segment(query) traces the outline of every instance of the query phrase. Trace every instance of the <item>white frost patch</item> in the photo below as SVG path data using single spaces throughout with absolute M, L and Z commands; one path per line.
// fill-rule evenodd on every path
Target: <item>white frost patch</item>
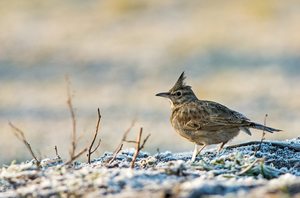
M 89 197 L 99 196 L 122 197 L 130 197 L 137 194 L 139 197 L 160 196 L 198 197 L 203 195 L 208 196 L 249 197 L 257 195 L 262 196 L 270 192 L 297 194 L 300 190 L 293 186 L 300 186 L 300 153 L 294 149 L 264 143 L 259 151 L 253 156 L 258 145 L 243 146 L 236 148 L 223 150 L 218 156 L 214 150 L 208 150 L 198 157 L 195 163 L 190 163 L 191 153 L 177 153 L 165 152 L 152 155 L 142 151 L 137 158 L 134 169 L 129 169 L 134 149 L 122 150 L 110 166 L 106 166 L 106 162 L 111 158 L 112 153 L 106 153 L 89 164 L 77 162 L 71 167 L 64 166 L 60 159 L 45 159 L 41 161 L 41 169 L 37 168 L 34 160 L 1 168 L 0 175 L 0 197 L 33 196 L 66 196 L 70 195 L 77 196 L 85 195 Z M 300 143 L 299 138 L 283 142 L 297 147 Z M 286 191 L 279 190 L 286 189 Z

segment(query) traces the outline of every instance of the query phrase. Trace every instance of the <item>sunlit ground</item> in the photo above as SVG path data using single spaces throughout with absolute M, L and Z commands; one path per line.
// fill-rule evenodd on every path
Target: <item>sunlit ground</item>
M 53 146 L 57 145 L 62 156 L 67 157 L 70 147 L 72 126 L 66 102 L 67 97 L 65 75 L 70 76 L 73 93 L 73 102 L 76 109 L 78 134 L 80 141 L 79 149 L 91 142 L 97 119 L 97 107 L 101 109 L 102 118 L 100 134 L 102 141 L 99 151 L 95 156 L 115 149 L 123 133 L 134 119 L 138 120 L 130 135 L 133 140 L 140 127 L 144 127 L 144 134 L 152 133 L 145 150 L 152 152 L 158 150 L 191 151 L 194 146 L 177 135 L 169 124 L 170 108 L 168 101 L 154 96 L 157 92 L 169 90 L 182 71 L 186 72 L 188 84 L 192 86 L 199 99 L 213 100 L 219 102 L 244 114 L 255 121 L 263 123 L 264 115 L 268 114 L 267 125 L 285 130 L 284 132 L 266 135 L 266 139 L 283 139 L 297 137 L 300 129 L 299 118 L 300 49 L 300 8 L 295 1 L 230 1 L 206 2 L 192 1 L 188 2 L 176 1 L 103 1 L 67 2 L 55 1 L 43 2 L 31 0 L 22 2 L 18 1 L 0 2 L 0 26 L 2 30 L 0 34 L 0 79 L 1 83 L 0 96 L 0 163 L 8 163 L 15 159 L 19 160 L 30 159 L 30 155 L 22 144 L 13 135 L 8 125 L 9 120 L 24 131 L 33 148 L 43 157 L 51 157 L 55 155 Z M 253 130 L 252 138 L 242 133 L 230 144 L 251 140 L 260 140 L 261 132 Z

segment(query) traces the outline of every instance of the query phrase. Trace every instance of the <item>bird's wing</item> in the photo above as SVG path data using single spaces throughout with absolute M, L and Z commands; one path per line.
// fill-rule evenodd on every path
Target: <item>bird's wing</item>
M 209 101 L 200 101 L 196 103 L 190 103 L 186 108 L 182 108 L 181 117 L 182 118 L 184 117 L 186 119 L 181 119 L 182 121 L 182 125 L 185 130 L 197 131 L 198 130 L 213 131 L 217 131 L 223 129 L 245 126 L 249 123 L 249 119 L 243 115 L 224 106 L 218 103 L 213 102 Z

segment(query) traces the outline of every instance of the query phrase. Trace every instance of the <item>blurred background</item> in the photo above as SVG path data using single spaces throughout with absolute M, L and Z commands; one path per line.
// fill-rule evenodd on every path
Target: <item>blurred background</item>
M 7 121 L 12 122 L 24 131 L 34 150 L 42 157 L 55 157 L 54 145 L 57 145 L 60 155 L 66 159 L 70 148 L 72 125 L 66 102 L 67 96 L 65 74 L 70 78 L 77 119 L 77 127 L 80 138 L 79 149 L 90 142 L 94 132 L 97 119 L 97 107 L 101 109 L 102 118 L 100 135 L 102 139 L 101 147 L 93 157 L 115 149 L 124 131 L 129 127 L 132 120 L 138 119 L 129 137 L 134 139 L 140 127 L 144 126 L 144 134 L 152 134 L 144 149 L 154 154 L 158 147 L 160 151 L 170 150 L 174 152 L 192 151 L 193 145 L 182 138 L 174 132 L 169 121 L 170 106 L 167 100 L 153 96 L 158 92 L 170 90 L 182 71 L 186 72 L 188 84 L 192 86 L 199 98 L 216 101 L 241 112 L 257 122 L 263 123 L 264 115 L 268 112 L 267 124 L 285 130 L 276 134 L 267 134 L 265 138 L 278 140 L 297 137 L 300 129 L 299 115 L 300 99 L 299 85 L 300 81 L 300 3 L 296 0 L 201 1 L 161 0 L 84 0 L 49 1 L 23 0 L 0 1 L 0 149 L 0 163 L 9 163 L 15 159 L 19 160 L 32 159 L 24 145 L 13 136 Z M 231 144 L 250 140 L 260 140 L 261 132 L 252 130 L 254 134 L 251 138 L 242 132 Z M 126 148 L 134 146 L 128 144 Z

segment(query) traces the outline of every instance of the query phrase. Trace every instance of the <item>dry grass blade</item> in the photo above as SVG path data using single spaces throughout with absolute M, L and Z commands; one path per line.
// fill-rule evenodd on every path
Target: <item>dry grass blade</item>
M 256 163 L 263 160 L 264 159 L 255 159 L 255 161 L 253 162 L 243 170 L 242 171 L 237 174 L 239 175 L 243 175 L 244 174 L 253 168 Z
M 91 155 L 97 150 L 100 145 L 101 141 L 101 139 L 99 139 L 98 143 L 94 150 L 92 150 L 94 144 L 96 140 L 98 134 L 101 118 L 100 110 L 99 107 L 97 111 L 98 113 L 98 118 L 96 128 L 93 139 L 89 147 L 87 157 L 88 155 L 88 162 L 90 165 L 91 161 Z
M 40 160 L 38 160 L 38 159 L 34 153 L 31 147 L 31 146 L 26 139 L 26 138 L 23 131 L 22 130 L 18 128 L 10 122 L 9 121 L 9 126 L 13 129 L 13 133 L 17 138 L 18 139 L 24 143 L 26 147 L 29 151 L 31 155 L 35 160 L 37 164 L 37 168 L 38 166 L 40 169 Z

